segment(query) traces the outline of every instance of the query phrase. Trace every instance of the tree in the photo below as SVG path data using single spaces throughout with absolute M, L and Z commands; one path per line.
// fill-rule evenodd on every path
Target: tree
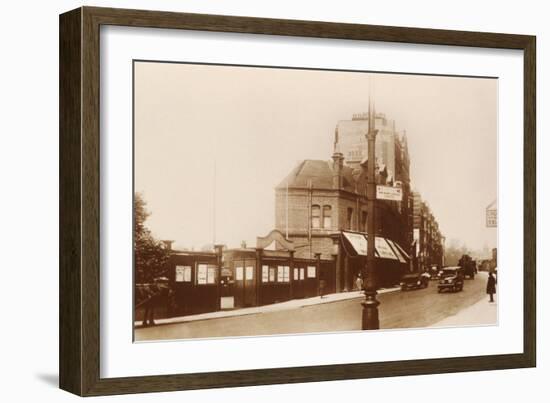
M 458 265 L 458 261 L 463 255 L 468 253 L 468 250 L 465 244 L 460 245 L 460 241 L 456 239 L 452 239 L 445 249 L 445 264 L 451 266 Z
M 134 260 L 135 280 L 136 284 L 152 282 L 154 278 L 166 275 L 166 267 L 169 257 L 169 251 L 163 247 L 162 242 L 156 240 L 146 226 L 145 223 L 150 214 L 147 210 L 145 201 L 141 193 L 136 193 L 134 199 Z

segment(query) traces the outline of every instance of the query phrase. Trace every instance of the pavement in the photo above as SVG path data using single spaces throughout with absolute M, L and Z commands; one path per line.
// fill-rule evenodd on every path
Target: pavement
M 199 314 L 176 317 L 161 319 L 155 319 L 156 325 L 182 323 L 203 320 L 233 317 L 296 309 L 309 306 L 347 300 L 360 298 L 364 296 L 363 291 L 353 291 L 336 293 L 302 299 L 296 299 L 274 304 L 255 307 L 244 308 L 218 311 Z M 391 292 L 400 291 L 399 287 L 378 290 L 378 294 L 383 294 Z M 141 327 L 141 321 L 135 321 L 134 326 Z
M 494 303 L 490 303 L 488 295 L 476 303 L 459 311 L 459 312 L 433 324 L 428 327 L 444 327 L 467 326 L 498 325 L 498 301 L 497 294 L 494 294 Z
M 360 303 L 364 296 L 358 291 L 348 292 L 292 301 L 260 307 L 256 307 L 159 320 L 159 326 L 142 327 L 136 326 L 134 334 L 134 341 L 161 340 L 177 340 L 192 338 L 232 337 L 331 332 L 360 331 L 361 327 L 362 307 Z M 431 281 L 428 288 L 401 292 L 396 288 L 380 291 L 379 299 L 380 329 L 393 329 L 485 325 L 495 325 L 497 321 L 497 303 L 490 304 L 485 290 L 487 279 L 486 273 L 482 273 L 472 280 L 465 280 L 464 291 L 438 293 L 436 281 Z

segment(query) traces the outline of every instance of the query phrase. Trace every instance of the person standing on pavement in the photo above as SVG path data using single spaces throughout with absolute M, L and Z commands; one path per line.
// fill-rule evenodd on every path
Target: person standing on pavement
M 496 292 L 496 280 L 494 276 L 492 271 L 491 271 L 488 278 L 486 290 L 487 294 L 489 294 L 490 298 L 489 302 L 494 302 L 494 300 L 493 296 Z
M 358 275 L 356 279 L 356 286 L 359 291 L 362 291 L 363 287 L 363 281 L 360 275 Z

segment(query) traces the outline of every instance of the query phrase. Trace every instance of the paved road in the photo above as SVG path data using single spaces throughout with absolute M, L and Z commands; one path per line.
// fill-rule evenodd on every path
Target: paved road
M 283 311 L 258 313 L 242 316 L 202 320 L 185 323 L 161 325 L 148 328 L 136 329 L 136 341 L 159 339 L 172 339 L 218 337 L 262 335 L 300 333 L 332 332 L 360 330 L 361 324 L 361 298 L 352 299 L 304 307 Z M 485 291 L 486 275 L 479 275 L 473 280 L 465 280 L 464 291 L 456 293 L 437 293 L 437 281 L 432 281 L 428 288 L 403 292 L 399 291 L 379 295 L 380 304 L 380 325 L 382 329 L 426 327 L 452 315 L 486 297 Z

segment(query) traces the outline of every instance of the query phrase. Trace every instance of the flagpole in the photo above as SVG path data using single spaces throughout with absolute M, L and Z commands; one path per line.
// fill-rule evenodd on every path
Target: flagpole
M 285 215 L 286 221 L 285 225 L 286 229 L 285 235 L 287 240 L 289 237 L 288 225 L 289 221 L 289 205 L 288 201 L 289 195 L 289 189 L 288 180 L 287 178 L 286 185 L 286 213 Z

